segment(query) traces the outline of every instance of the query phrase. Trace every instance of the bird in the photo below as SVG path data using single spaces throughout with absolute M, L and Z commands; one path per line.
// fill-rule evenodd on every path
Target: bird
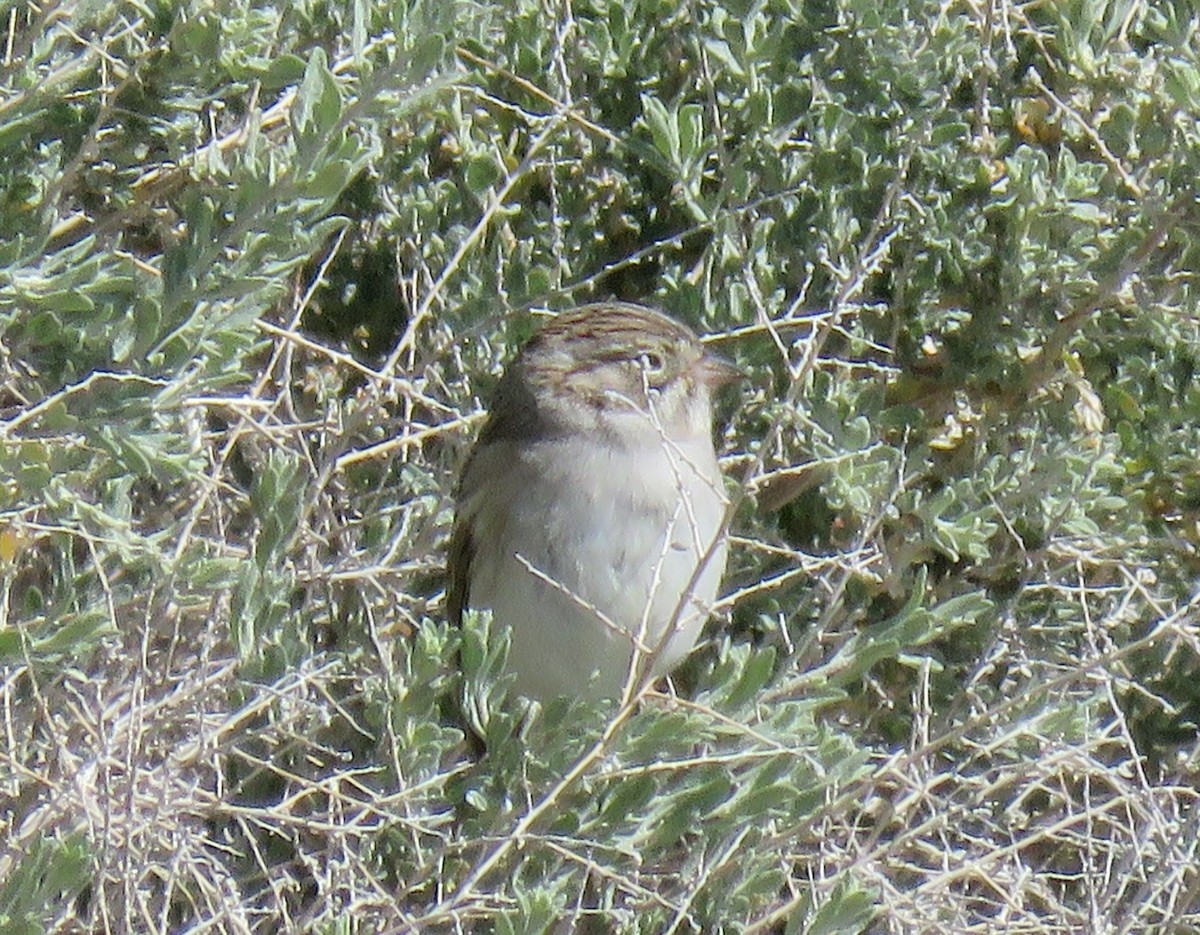
M 455 520 L 448 553 L 447 611 L 451 623 L 460 624 L 467 609 L 491 611 L 493 624 L 507 628 L 511 639 L 507 664 L 518 693 L 543 703 L 561 696 L 607 699 L 630 697 L 649 680 L 669 672 L 692 650 L 716 597 L 726 563 L 725 512 L 728 503 L 712 437 L 713 391 L 741 376 L 736 367 L 708 350 L 691 329 L 658 310 L 610 300 L 562 312 L 536 331 L 505 367 L 484 424 L 464 464 L 455 493 Z

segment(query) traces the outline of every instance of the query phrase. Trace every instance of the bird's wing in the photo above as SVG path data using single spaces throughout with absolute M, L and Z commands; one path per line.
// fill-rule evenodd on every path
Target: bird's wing
M 457 518 L 449 547 L 448 558 L 449 580 L 446 597 L 448 619 L 452 625 L 461 626 L 463 612 L 468 607 L 470 566 L 474 551 L 474 545 L 468 518 L 461 515 Z

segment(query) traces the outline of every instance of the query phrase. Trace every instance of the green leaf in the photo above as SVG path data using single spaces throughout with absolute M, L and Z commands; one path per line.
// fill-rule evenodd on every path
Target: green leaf
M 680 155 L 680 145 L 676 123 L 663 103 L 651 95 L 643 94 L 641 98 L 643 114 L 652 137 L 655 147 L 661 155 L 673 164 L 678 164 Z
M 636 817 L 652 799 L 660 787 L 653 776 L 647 773 L 640 773 L 621 780 L 607 789 L 602 801 L 600 814 L 597 819 L 601 826 L 617 827 Z
M 341 100 L 336 81 L 329 70 L 324 50 L 318 46 L 311 53 L 306 64 L 303 78 L 297 90 L 296 100 L 292 110 L 292 121 L 299 135 L 315 138 L 325 138 L 332 132 L 341 117 Z
M 723 701 L 723 708 L 736 709 L 754 700 L 773 674 L 775 661 L 775 650 L 771 647 L 766 647 L 749 653 L 749 657 L 738 678 Z
M 703 108 L 697 104 L 687 104 L 680 108 L 674 120 L 677 126 L 678 148 L 677 158 L 683 163 L 692 162 L 703 156 L 704 131 L 703 122 Z

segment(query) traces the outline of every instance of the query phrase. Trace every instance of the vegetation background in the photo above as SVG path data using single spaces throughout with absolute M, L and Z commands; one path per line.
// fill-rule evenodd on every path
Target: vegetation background
M 1200 266 L 1200 14 L 1192 0 L 516 0 L 509 2 L 5 0 L 0 76 L 0 932 L 315 932 L 1180 933 L 1200 930 L 1197 718 L 1200 714 L 1200 406 L 1197 271 Z M 504 636 L 474 617 L 460 634 L 442 620 L 443 558 L 454 478 L 502 361 L 548 310 L 607 296 L 656 304 L 700 329 L 749 376 L 722 404 L 719 439 L 736 508 L 732 560 L 718 622 L 669 689 L 619 713 L 555 705 L 530 722 L 503 693 Z M 465 739 L 469 723 L 486 732 L 486 756 Z

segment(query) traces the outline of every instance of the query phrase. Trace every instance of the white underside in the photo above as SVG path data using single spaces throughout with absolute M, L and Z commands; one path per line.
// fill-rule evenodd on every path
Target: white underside
M 543 700 L 562 695 L 617 698 L 630 677 L 667 672 L 692 648 L 715 598 L 725 563 L 725 543 L 714 544 L 726 505 L 711 444 L 706 438 L 683 444 L 654 439 L 635 450 L 598 444 L 575 437 L 519 446 L 499 442 L 473 461 L 472 470 L 487 472 L 469 487 L 489 490 L 490 508 L 469 502 L 474 527 L 469 604 L 474 609 L 491 609 L 496 622 L 511 629 L 510 663 L 519 693 Z M 504 548 L 485 549 L 485 543 L 500 543 Z

